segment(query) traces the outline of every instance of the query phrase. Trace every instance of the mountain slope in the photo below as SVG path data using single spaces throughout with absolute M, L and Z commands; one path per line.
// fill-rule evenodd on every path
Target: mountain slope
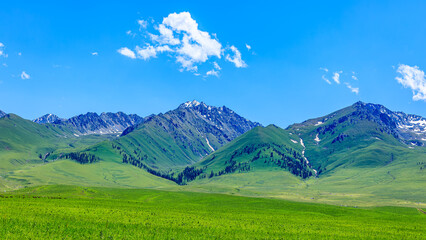
M 303 178 L 307 178 L 315 174 L 314 170 L 309 166 L 309 162 L 304 157 L 304 149 L 299 137 L 290 135 L 288 132 L 274 125 L 270 125 L 267 127 L 257 127 L 244 134 L 222 148 L 216 151 L 198 163 L 193 166 L 203 170 L 203 174 L 198 178 L 210 178 L 227 174 L 245 172 L 250 172 L 267 169 L 272 169 L 280 171 L 289 171 L 294 175 Z
M 6 114 L 6 113 L 0 110 L 0 118 L 4 117 Z
M 422 122 L 424 118 L 417 116 L 393 112 L 380 105 L 362 103 L 360 102 L 323 117 L 312 119 L 299 124 L 292 125 L 275 138 L 267 138 L 263 137 L 267 131 L 258 128 L 253 129 L 194 165 L 194 169 L 199 169 L 203 171 L 195 180 L 189 183 L 189 187 L 202 191 L 219 191 L 225 193 L 259 196 L 282 197 L 295 200 L 311 200 L 330 203 L 361 204 L 412 204 L 422 202 L 426 197 L 424 189 L 426 180 L 426 148 L 421 146 L 424 140 L 417 140 L 422 137 Z M 266 166 L 252 166 L 253 162 L 262 163 L 273 163 L 267 149 L 260 152 L 264 157 L 263 161 L 253 160 L 256 152 L 247 146 L 259 146 L 271 140 L 293 148 L 305 156 L 311 167 L 317 171 L 317 177 L 303 178 L 298 178 L 287 169 L 277 169 L 275 164 L 270 164 Z M 238 163 L 250 163 L 250 171 L 236 169 L 232 174 L 223 174 L 218 177 L 218 172 L 228 167 L 233 160 Z M 401 127 L 410 124 L 410 127 Z
M 125 130 L 120 138 L 110 143 L 106 142 L 98 146 L 88 149 L 88 151 L 101 157 L 107 159 L 112 157 L 104 155 L 97 149 L 103 149 L 112 148 L 121 155 L 120 160 L 141 167 L 147 167 L 152 169 L 165 170 L 194 163 L 198 161 L 203 157 L 229 142 L 238 136 L 254 127 L 260 125 L 245 119 L 226 107 L 214 107 L 195 101 L 184 103 L 177 108 L 164 114 L 154 115 L 149 117 L 141 124 L 136 125 Z M 116 155 L 113 159 L 117 160 Z
M 143 122 L 143 118 L 135 114 L 130 114 L 128 115 L 122 112 L 112 113 L 103 113 L 99 116 L 97 113 L 93 113 L 89 112 L 89 113 L 76 116 L 69 119 L 62 119 L 52 114 L 47 114 L 41 117 L 34 120 L 33 121 L 37 123 L 44 124 L 50 123 L 59 126 L 63 126 L 73 130 L 76 135 L 101 134 L 121 134 L 125 129 L 129 127 Z
M 392 112 L 381 105 L 358 102 L 351 106 L 335 112 L 324 117 L 308 120 L 302 123 L 290 126 L 287 130 L 303 139 L 306 146 L 306 156 L 310 159 L 313 166 L 321 172 L 325 170 L 329 171 L 341 167 L 376 167 L 383 166 L 395 160 L 400 151 L 396 149 L 403 149 L 402 152 L 408 151 L 416 146 L 423 146 L 426 139 L 422 139 L 426 131 L 422 124 L 426 121 L 423 117 Z M 356 151 L 358 154 L 351 154 Z
M 47 158 L 58 149 L 78 149 L 92 145 L 107 138 L 99 136 L 90 136 L 77 138 L 73 134 L 72 130 L 62 126 L 58 126 L 49 124 L 45 125 L 38 124 L 13 114 L 8 114 L 0 119 L 0 172 L 18 168 L 27 164 L 33 164 L 44 163 Z

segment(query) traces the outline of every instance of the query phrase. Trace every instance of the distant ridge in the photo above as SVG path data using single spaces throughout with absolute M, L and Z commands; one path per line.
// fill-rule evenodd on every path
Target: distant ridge
M 60 118 L 56 115 L 52 114 L 47 114 L 33 120 L 33 122 L 41 124 L 53 123 L 65 120 L 65 119 Z
M 120 134 L 127 128 L 132 126 L 144 122 L 143 118 L 135 114 L 126 114 L 122 112 L 112 113 L 109 112 L 98 115 L 97 113 L 89 112 L 88 113 L 79 115 L 68 119 L 62 119 L 55 115 L 51 114 L 47 114 L 41 117 L 34 120 L 33 121 L 40 124 L 52 124 L 67 127 L 73 130 L 77 135 L 100 134 Z

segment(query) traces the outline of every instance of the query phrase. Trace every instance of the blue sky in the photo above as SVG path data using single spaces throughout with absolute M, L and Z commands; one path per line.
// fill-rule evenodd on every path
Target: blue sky
M 53 113 L 65 118 L 90 111 L 101 113 L 105 111 L 135 113 L 144 116 L 173 109 L 183 102 L 195 99 L 217 106 L 227 105 L 243 116 L 266 125 L 272 123 L 285 127 L 289 124 L 324 115 L 359 101 L 379 103 L 391 109 L 426 116 L 426 83 L 424 75 L 426 68 L 426 28 L 425 21 L 426 3 L 421 1 L 305 1 L 300 3 L 280 1 L 233 2 L 226 1 L 204 4 L 199 1 L 173 1 L 156 4 L 151 1 L 122 1 L 114 3 L 91 4 L 75 1 L 64 3 L 57 1 L 37 3 L 18 1 L 1 3 L 0 13 L 0 110 L 12 112 L 30 120 L 46 113 Z M 122 49 L 130 50 L 131 54 L 120 55 Z M 173 39 L 166 39 L 166 31 L 173 34 Z M 160 33 L 160 25 L 167 30 Z M 335 73 L 340 77 L 334 81 Z M 184 46 L 185 35 L 188 41 Z

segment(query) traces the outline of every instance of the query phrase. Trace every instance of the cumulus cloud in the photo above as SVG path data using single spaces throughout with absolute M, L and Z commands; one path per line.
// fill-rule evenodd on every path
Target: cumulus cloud
M 396 77 L 396 80 L 406 88 L 410 88 L 412 90 L 413 94 L 413 100 L 415 101 L 422 100 L 426 101 L 426 81 L 424 71 L 420 70 L 418 66 L 414 66 L 412 67 L 404 64 L 400 64 L 397 69 L 397 73 L 398 73 L 402 76 L 400 77 Z
M 342 71 L 337 71 L 339 72 L 334 72 L 333 75 L 332 79 L 338 84 L 340 84 L 340 73 L 341 75 Z
M 146 60 L 157 57 L 159 53 L 168 52 L 168 56 L 173 57 L 180 66 L 180 71 L 188 71 L 197 72 L 199 65 L 208 61 L 212 58 L 220 59 L 228 52 L 232 52 L 232 58 L 229 53 L 224 58 L 233 63 L 238 67 L 246 67 L 247 65 L 242 59 L 241 54 L 234 45 L 228 49 L 224 49 L 215 34 L 200 30 L 197 22 L 194 20 L 189 12 L 182 12 L 180 13 L 170 13 L 167 17 L 163 18 L 162 22 L 156 25 L 151 24 L 156 33 L 146 31 L 147 40 L 143 48 L 136 46 L 135 49 L 136 54 L 131 54 L 133 51 L 128 48 L 124 47 L 118 50 L 122 54 L 129 57 Z M 143 20 L 139 20 L 138 23 L 143 29 L 147 28 L 147 23 L 145 20 L 141 26 Z M 221 69 L 214 65 L 216 72 Z M 128 35 L 132 34 L 129 31 Z
M 135 59 L 136 57 L 135 53 L 133 51 L 126 47 L 123 47 L 117 50 L 120 54 L 121 54 L 130 58 Z
M 247 64 L 242 60 L 240 51 L 234 46 L 231 46 L 230 48 L 234 55 L 231 57 L 228 53 L 226 56 L 226 60 L 230 62 L 234 63 L 237 68 L 243 68 L 247 67 Z
M 20 76 L 21 76 L 21 79 L 26 80 L 26 79 L 30 79 L 30 75 L 28 74 L 24 71 L 23 71 Z
M 354 94 L 359 94 L 359 88 L 353 87 L 348 83 L 346 81 L 345 84 L 347 87 L 348 88 L 352 91 L 350 92 L 356 93 Z

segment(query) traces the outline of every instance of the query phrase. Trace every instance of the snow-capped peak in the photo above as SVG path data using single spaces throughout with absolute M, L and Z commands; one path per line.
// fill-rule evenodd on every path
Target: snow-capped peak
M 198 106 L 203 103 L 201 103 L 195 100 L 191 101 L 189 101 L 182 104 L 181 106 L 184 107 L 189 108 Z

